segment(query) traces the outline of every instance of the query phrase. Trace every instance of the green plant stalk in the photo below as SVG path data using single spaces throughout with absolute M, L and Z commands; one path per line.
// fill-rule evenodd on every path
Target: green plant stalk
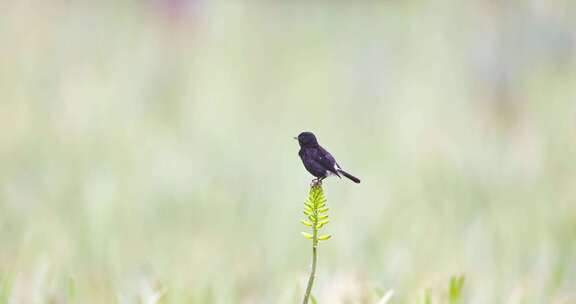
M 312 261 L 311 272 L 309 277 L 307 286 L 303 302 L 303 304 L 307 304 L 309 300 L 311 292 L 315 278 L 317 265 L 317 261 L 318 255 L 317 251 L 318 243 L 318 229 L 316 228 L 318 220 L 316 216 L 316 220 L 313 224 L 312 248 Z

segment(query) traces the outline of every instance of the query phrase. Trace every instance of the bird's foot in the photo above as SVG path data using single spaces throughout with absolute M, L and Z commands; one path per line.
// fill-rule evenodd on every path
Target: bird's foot
M 315 178 L 317 179 L 313 179 L 310 185 L 311 187 L 320 186 L 322 185 L 322 179 L 320 178 Z

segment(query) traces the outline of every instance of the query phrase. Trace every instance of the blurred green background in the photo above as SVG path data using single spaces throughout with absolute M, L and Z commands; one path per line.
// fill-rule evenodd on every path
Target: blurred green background
M 360 186 L 345 180 L 329 179 L 324 183 L 333 221 L 325 229 L 335 237 L 320 246 L 320 267 L 315 292 L 320 303 L 375 303 L 388 290 L 396 292 L 390 303 L 415 303 L 428 292 L 435 303 L 444 303 L 450 276 L 466 275 L 463 303 L 576 303 L 576 2 L 541 0 L 519 1 L 195 1 L 178 0 L 122 1 L 6 0 L 0 7 L 0 303 L 299 303 L 310 264 L 310 244 L 298 233 L 304 229 L 298 222 L 311 178 L 297 157 L 298 145 L 292 138 L 304 130 L 314 131 L 343 167 L 362 179 Z

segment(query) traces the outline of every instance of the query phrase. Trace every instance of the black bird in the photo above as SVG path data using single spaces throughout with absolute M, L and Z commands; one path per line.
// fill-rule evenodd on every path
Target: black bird
M 299 155 L 307 171 L 316 177 L 321 181 L 325 178 L 331 175 L 335 175 L 341 178 L 340 174 L 346 177 L 356 183 L 360 183 L 360 179 L 357 178 L 341 169 L 340 167 L 331 154 L 319 145 L 314 134 L 310 132 L 303 132 L 296 138 L 299 142 L 300 148 Z

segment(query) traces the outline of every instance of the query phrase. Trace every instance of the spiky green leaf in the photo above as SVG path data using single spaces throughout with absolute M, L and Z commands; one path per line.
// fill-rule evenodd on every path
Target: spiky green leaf
M 310 300 L 311 304 L 316 304 L 318 303 L 316 299 L 313 295 L 311 295 Z
M 450 303 L 457 303 L 460 297 L 461 297 L 462 291 L 464 284 L 465 279 L 464 275 L 459 275 L 461 276 L 453 276 L 450 278 L 449 289 L 449 295 Z
M 325 220 L 318 222 L 316 225 L 317 229 L 321 229 L 323 226 L 329 222 L 329 220 Z

